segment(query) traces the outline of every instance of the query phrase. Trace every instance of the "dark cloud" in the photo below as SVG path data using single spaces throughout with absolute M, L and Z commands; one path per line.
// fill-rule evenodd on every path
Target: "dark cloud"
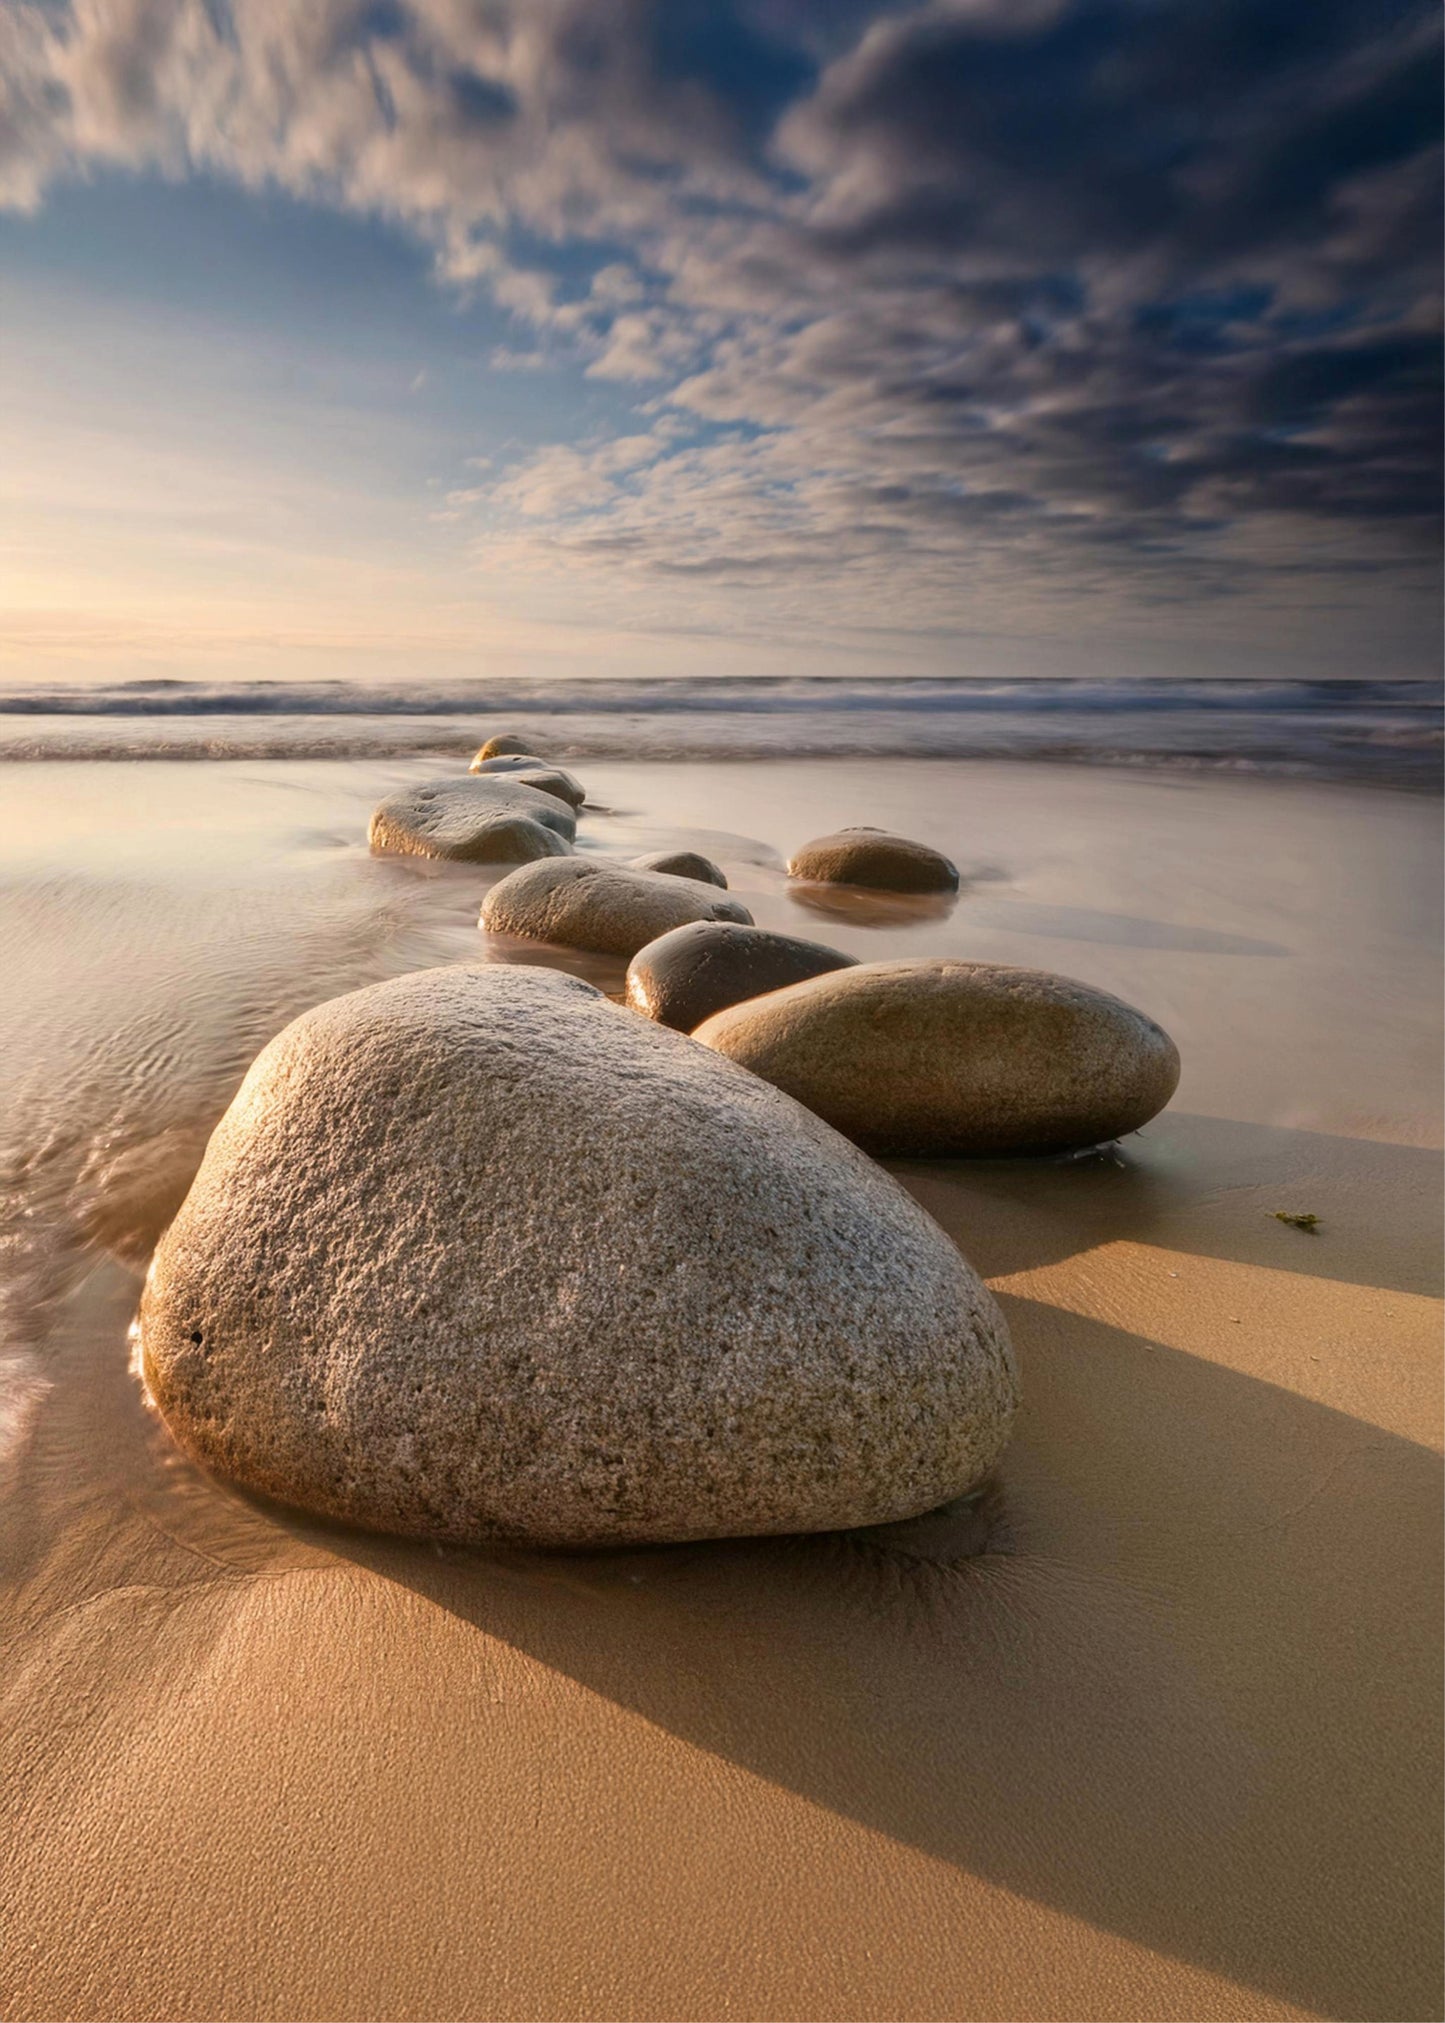
M 889 22 L 831 70 L 791 121 L 785 138 L 797 158 L 836 187 L 829 228 L 855 249 L 889 240 L 974 258 L 987 252 L 1023 263 L 1150 253 L 1170 273 L 1210 266 L 1328 229 L 1333 198 L 1354 178 L 1408 159 L 1438 139 L 1441 83 L 1437 11 L 1416 1 L 1279 0 L 1077 0 L 1075 5 L 996 7 L 927 6 Z

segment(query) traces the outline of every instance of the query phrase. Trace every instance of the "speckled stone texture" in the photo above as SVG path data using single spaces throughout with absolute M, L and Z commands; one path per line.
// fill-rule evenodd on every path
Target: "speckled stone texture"
M 532 756 L 532 747 L 528 740 L 517 734 L 502 733 L 489 739 L 477 750 L 476 760 L 482 761 L 501 756 L 519 755 Z
M 805 844 L 788 863 L 789 876 L 808 882 L 852 885 L 899 892 L 952 891 L 958 889 L 959 875 L 951 860 L 929 846 L 870 827 L 848 828 Z
M 372 816 L 369 831 L 370 847 L 379 854 L 419 855 L 473 862 L 527 863 L 536 859 L 569 855 L 577 818 L 566 802 L 515 779 L 449 777 L 426 781 L 401 791 L 381 803 Z
M 701 853 L 688 850 L 666 850 L 638 856 L 628 861 L 631 868 L 685 877 L 727 889 L 728 882 L 726 875 L 718 865 Z
M 697 922 L 670 932 L 645 946 L 631 959 L 626 980 L 628 1002 L 638 1011 L 660 1023 L 688 1033 L 719 1010 L 817 975 L 854 965 L 855 958 L 821 944 L 758 928 L 723 922 Z
M 1166 1105 L 1178 1084 L 1179 1053 L 1166 1033 L 1141 1011 L 1081 982 L 1033 969 L 949 960 L 898 960 L 868 964 L 814 979 L 719 1013 L 701 1025 L 693 1037 L 776 1084 L 870 1151 L 903 1155 L 1015 1156 L 1058 1152 L 1104 1142 L 1139 1128 Z
M 663 933 L 694 920 L 731 920 L 751 925 L 752 916 L 740 902 L 706 884 L 595 859 L 570 858 L 564 863 L 534 863 L 502 879 L 484 898 L 479 923 L 486 930 L 628 957 Z
M 513 778 L 564 801 L 570 808 L 580 808 L 585 799 L 585 789 L 572 775 L 542 759 L 527 755 L 499 755 L 488 759 L 474 758 L 469 767 L 471 775 L 485 778 L 502 777 Z
M 1005 1328 L 991 1297 L 942 1231 L 888 1175 L 790 1099 L 716 1054 L 607 1002 L 591 986 L 557 972 L 477 964 L 411 974 L 321 1005 L 292 1024 L 261 1054 L 213 1136 L 193 1187 L 156 1253 L 143 1295 L 139 1333 L 145 1381 L 177 1440 L 195 1457 L 255 1491 L 365 1527 L 445 1541 L 587 1546 L 855 1526 L 907 1518 L 963 1492 L 998 1459 L 1015 1408 L 1016 1378 Z

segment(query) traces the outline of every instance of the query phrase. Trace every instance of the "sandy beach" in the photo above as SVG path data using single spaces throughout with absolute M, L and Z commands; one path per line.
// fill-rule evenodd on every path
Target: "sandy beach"
M 593 804 L 579 841 L 616 856 L 683 843 L 716 857 L 757 920 L 869 957 L 942 953 L 1060 969 L 1146 1008 L 1179 1042 L 1185 1077 L 1169 1111 L 1117 1150 L 1067 1162 L 895 1162 L 891 1168 L 987 1278 L 1005 1310 L 1022 1365 L 1024 1409 L 997 1480 L 962 1506 L 877 1532 L 580 1556 L 445 1552 L 334 1530 L 245 1499 L 184 1462 L 143 1402 L 127 1343 L 145 1262 L 250 1058 L 290 1017 L 324 997 L 435 962 L 547 960 L 618 990 L 623 964 L 480 936 L 481 869 L 368 857 L 365 817 L 382 794 L 437 767 L 415 759 L 8 764 L 0 825 L 0 1301 L 0 1505 L 4 1512 L 0 1758 L 7 1865 L 0 2014 L 7 2018 L 1427 2018 L 1440 2014 L 1439 800 L 1383 787 L 980 761 L 576 762 Z M 799 905 L 781 869 L 792 845 L 846 821 L 894 826 L 948 851 L 964 875 L 958 903 L 848 899 L 826 914 Z

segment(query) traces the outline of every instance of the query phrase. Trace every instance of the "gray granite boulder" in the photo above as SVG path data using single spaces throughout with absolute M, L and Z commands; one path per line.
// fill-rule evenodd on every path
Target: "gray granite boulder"
M 801 881 L 860 886 L 896 892 L 956 891 L 960 874 L 950 860 L 929 846 L 881 830 L 859 827 L 845 829 L 806 844 L 788 861 L 788 875 Z
M 689 878 L 698 882 L 708 883 L 723 889 L 728 887 L 727 877 L 718 865 L 701 853 L 688 850 L 665 850 L 639 856 L 628 861 L 630 868 Z
M 511 777 L 562 800 L 575 809 L 581 806 L 585 799 L 585 789 L 571 774 L 536 757 L 524 755 L 503 755 L 484 760 L 480 758 L 473 759 L 469 768 L 471 775 L 484 778 Z
M 742 904 L 711 885 L 669 875 L 635 869 L 597 858 L 570 857 L 565 863 L 532 863 L 500 880 L 484 898 L 479 925 L 490 931 L 628 957 L 663 933 L 694 920 L 729 920 L 751 925 L 752 916 Z
M 568 804 L 523 782 L 502 778 L 449 777 L 426 781 L 388 797 L 372 814 L 369 832 L 370 847 L 379 854 L 418 855 L 472 862 L 524 862 L 569 854 L 577 821 Z
M 474 763 L 500 756 L 517 755 L 531 755 L 532 745 L 526 738 L 515 734 L 499 734 L 485 741 L 475 756 Z
M 698 1027 L 693 1037 L 779 1086 L 870 1151 L 903 1155 L 1013 1156 L 1058 1152 L 1108 1141 L 1140 1127 L 1166 1105 L 1178 1084 L 1180 1061 L 1173 1041 L 1150 1017 L 1108 994 L 1067 978 L 1032 969 L 950 960 L 899 960 L 866 964 L 813 979 L 719 1013 Z
M 687 1039 L 611 1005 L 586 983 L 553 971 L 476 964 L 414 973 L 318 1006 L 283 1031 L 260 1056 L 214 1134 L 188 1197 L 157 1248 L 143 1295 L 138 1333 L 144 1378 L 174 1437 L 197 1459 L 252 1490 L 359 1526 L 435 1540 L 581 1547 L 866 1525 L 911 1517 L 963 1492 L 993 1465 L 1008 1435 L 1017 1385 L 1006 1332 L 992 1299 L 944 1233 L 886 1173 L 777 1090 Z
M 814 976 L 854 965 L 855 958 L 810 941 L 755 927 L 725 922 L 696 922 L 676 929 L 645 945 L 632 959 L 625 978 L 628 1000 L 637 1011 L 663 1024 L 688 1033 L 719 1010 Z

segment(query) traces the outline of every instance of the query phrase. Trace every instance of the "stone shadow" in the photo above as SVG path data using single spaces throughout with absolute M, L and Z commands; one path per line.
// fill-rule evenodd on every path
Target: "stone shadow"
M 984 1276 L 1003 1277 L 1119 1240 L 1342 1282 L 1437 1297 L 1441 1293 L 1441 1155 L 1430 1150 L 1169 1111 L 1118 1145 L 1072 1160 L 963 1161 L 887 1161 L 889 1169 L 946 1229 Z M 1278 1222 L 1275 1211 L 1318 1213 L 1319 1232 L 1307 1233 Z
M 1363 2019 L 1435 2016 L 1439 2000 L 1440 1461 L 1431 1451 L 1265 1382 L 1032 1301 L 1004 1300 L 1024 1364 L 1026 1404 L 986 1543 L 966 1513 L 916 1549 L 878 1534 L 742 1542 L 590 1556 L 436 1554 L 391 1542 L 328 1533 L 333 1548 L 692 1744 L 939 1859 L 1159 1951 L 1318 2012 Z

